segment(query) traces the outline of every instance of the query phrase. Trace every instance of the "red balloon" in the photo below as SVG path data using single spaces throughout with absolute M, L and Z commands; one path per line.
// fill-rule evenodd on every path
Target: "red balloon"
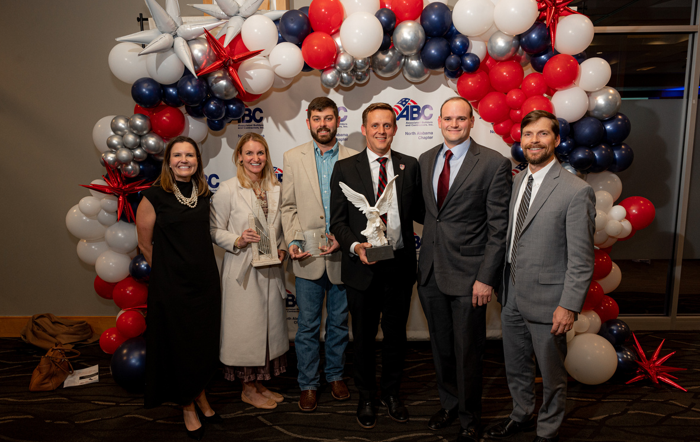
M 655 216 L 655 207 L 648 199 L 637 196 L 625 198 L 622 202 L 618 203 L 627 210 L 626 218 L 631 224 L 634 231 L 642 229 L 650 225 Z
M 555 92 L 556 94 L 556 90 L 553 89 L 549 87 L 547 87 L 547 90 L 546 95 L 550 96 L 550 97 L 554 95 Z
M 516 142 L 520 142 L 521 138 L 521 126 L 518 124 L 512 126 L 510 132 L 510 138 L 511 138 Z
M 541 95 L 537 96 L 537 95 L 529 98 L 524 102 L 521 109 L 522 111 L 523 117 L 529 113 L 535 110 L 544 110 L 553 113 L 554 109 L 552 104 L 550 100 L 545 97 Z
M 134 108 L 134 114 L 141 114 L 149 117 L 149 118 L 153 116 L 157 112 L 161 110 L 167 106 L 162 104 L 161 104 L 153 108 L 146 109 L 137 104 L 136 104 Z
M 489 78 L 492 85 L 498 92 L 507 93 L 513 89 L 519 88 L 523 80 L 524 72 L 522 67 L 518 62 L 512 61 L 503 61 L 495 64 L 489 71 Z
M 547 85 L 543 75 L 539 73 L 531 73 L 524 78 L 522 84 L 521 89 L 527 98 L 534 96 L 541 96 L 545 94 L 547 90 Z
M 543 71 L 544 78 L 548 86 L 557 90 L 565 88 L 573 85 L 579 73 L 579 65 L 575 58 L 570 55 L 564 54 L 560 54 L 552 57 L 545 65 Z
M 509 113 L 510 119 L 515 123 L 520 124 L 524 116 L 521 109 L 511 109 Z
M 502 138 L 505 143 L 509 145 L 511 145 L 515 142 L 509 135 L 507 136 L 503 136 Z
M 471 106 L 472 104 L 472 109 L 478 113 L 478 108 L 480 101 L 481 100 L 473 100 L 475 101 L 470 101 Z
M 94 281 L 94 288 L 97 294 L 101 297 L 105 299 L 112 299 L 114 287 L 118 284 L 116 283 L 110 283 L 103 280 L 97 275 Z
M 493 125 L 493 129 L 496 134 L 500 136 L 504 136 L 510 134 L 511 128 L 513 126 L 513 122 L 509 118 L 499 123 L 497 123 Z
M 391 9 L 392 1 L 393 0 L 381 0 L 379 1 L 380 7 L 380 9 L 384 8 L 389 9 Z
M 113 298 L 116 305 L 122 309 L 125 309 L 146 304 L 147 300 L 148 290 L 147 286 L 135 280 L 130 276 L 116 284 L 113 294 Z
M 603 294 L 602 300 L 598 306 L 592 309 L 599 315 L 602 323 L 603 323 L 611 319 L 616 319 L 619 314 L 619 307 L 615 300 L 609 296 Z
M 423 0 L 391 0 L 391 9 L 396 16 L 397 21 L 397 25 L 402 22 L 408 20 L 417 20 L 421 15 L 423 8 Z
M 521 89 L 516 88 L 511 90 L 507 94 L 507 104 L 513 109 L 520 109 L 527 97 Z
M 338 31 L 342 25 L 344 13 L 344 9 L 340 0 L 313 0 L 309 7 L 308 14 L 309 20 L 314 31 L 332 34 Z
M 146 329 L 146 322 L 143 314 L 136 310 L 127 310 L 120 315 L 117 319 L 116 326 L 119 333 L 128 339 L 140 336 Z
M 489 55 L 487 54 L 485 60 L 480 63 L 480 67 L 484 67 L 482 68 L 487 72 L 489 72 L 498 62 L 498 61 L 494 59 Z
M 602 250 L 594 250 L 594 263 L 593 280 L 599 280 L 605 278 L 611 272 L 613 263 L 608 253 Z
M 117 350 L 119 346 L 128 339 L 120 333 L 116 327 L 111 327 L 104 331 L 100 337 L 99 342 L 100 347 L 105 353 L 109 354 L 113 354 Z
M 478 70 L 473 73 L 463 73 L 459 78 L 457 84 L 458 94 L 469 101 L 476 101 L 480 100 L 488 94 L 491 88 L 488 73 Z
M 169 139 L 180 135 L 184 131 L 186 120 L 184 114 L 177 108 L 169 106 L 164 106 L 164 108 L 158 111 L 152 116 L 150 118 L 153 132 L 165 139 Z
M 490 92 L 480 101 L 479 108 L 479 114 L 483 120 L 491 123 L 503 121 L 508 118 L 510 109 L 507 104 L 505 94 L 498 92 Z
M 238 98 L 245 102 L 251 102 L 256 100 L 260 98 L 262 94 L 253 94 L 249 92 L 244 90 L 241 94 L 241 92 L 238 93 L 237 98 Z
M 335 61 L 337 50 L 336 45 L 332 37 L 328 33 L 322 32 L 313 32 L 306 37 L 302 44 L 302 53 L 304 61 L 311 67 L 315 69 L 325 69 L 333 65 Z
M 612 246 L 605 248 L 601 248 L 600 250 L 608 254 L 608 256 L 611 252 L 612 248 Z
M 603 299 L 605 295 L 603 290 L 599 283 L 593 280 L 591 283 L 582 310 L 591 310 L 596 308 L 600 304 Z

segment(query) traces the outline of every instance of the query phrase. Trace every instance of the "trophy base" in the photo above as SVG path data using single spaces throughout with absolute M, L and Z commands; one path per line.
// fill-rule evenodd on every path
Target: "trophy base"
M 391 245 L 386 245 L 382 246 L 375 246 L 365 249 L 365 251 L 368 262 L 373 262 L 386 260 L 394 258 L 393 249 Z
M 253 260 L 251 263 L 254 268 L 269 266 L 277 265 L 281 264 L 281 262 L 278 258 L 272 257 L 263 257 L 257 260 Z

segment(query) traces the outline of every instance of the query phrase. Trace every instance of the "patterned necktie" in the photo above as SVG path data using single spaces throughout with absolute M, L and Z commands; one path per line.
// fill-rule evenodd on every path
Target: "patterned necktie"
M 376 197 L 378 201 L 383 193 L 386 187 L 388 181 L 387 177 L 386 164 L 389 159 L 385 157 L 381 157 L 376 160 L 380 163 L 380 166 L 378 180 L 378 189 Z M 385 215 L 381 215 L 381 218 L 387 226 L 387 214 L 383 214 Z
M 528 182 L 520 204 L 517 217 L 516 226 L 513 242 L 511 257 L 510 275 L 512 284 L 515 285 L 516 266 L 516 262 L 518 243 L 523 225 L 528 213 L 532 189 L 533 178 L 531 174 L 528 178 Z
M 438 209 L 440 209 L 444 201 L 449 190 L 450 167 L 449 160 L 453 154 L 451 150 L 447 150 L 445 154 L 445 158 L 444 165 L 438 180 L 437 199 L 437 205 Z

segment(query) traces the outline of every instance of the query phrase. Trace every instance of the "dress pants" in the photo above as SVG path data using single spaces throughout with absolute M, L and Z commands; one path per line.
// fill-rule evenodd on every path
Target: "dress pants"
M 418 287 L 419 297 L 428 322 L 433 358 L 436 370 L 439 396 L 442 408 L 449 410 L 457 408 L 461 426 L 466 429 L 469 425 L 480 426 L 483 367 L 483 358 L 486 336 L 486 306 L 472 307 L 471 287 L 463 289 L 470 295 L 458 297 L 446 295 L 439 290 L 435 278 L 432 268 L 426 285 Z

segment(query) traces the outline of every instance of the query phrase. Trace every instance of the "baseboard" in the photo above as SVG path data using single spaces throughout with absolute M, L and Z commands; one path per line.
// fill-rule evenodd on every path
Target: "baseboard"
M 20 333 L 27 323 L 31 318 L 31 316 L 0 316 L 0 337 L 20 337 Z M 84 320 L 88 322 L 96 333 L 100 334 L 107 329 L 116 325 L 116 316 L 60 316 L 60 318 L 71 320 Z

